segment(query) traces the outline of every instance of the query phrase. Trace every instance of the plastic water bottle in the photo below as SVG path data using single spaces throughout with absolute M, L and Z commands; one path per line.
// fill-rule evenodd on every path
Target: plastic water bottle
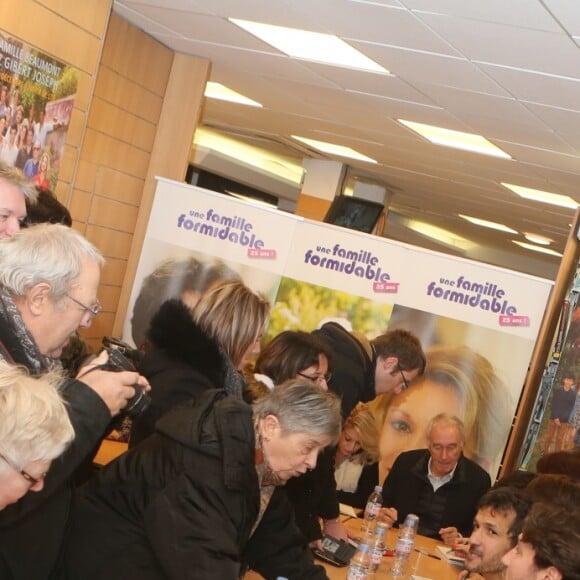
M 389 524 L 385 522 L 377 522 L 371 548 L 370 560 L 369 573 L 373 574 L 377 572 L 383 559 L 386 545 L 386 540 L 387 532 L 389 528 Z
M 413 514 L 408 514 L 403 525 L 400 528 L 398 537 L 394 553 L 394 560 L 391 572 L 392 576 L 401 576 L 405 575 L 408 560 L 413 548 L 417 531 L 419 519 L 417 515 Z
M 358 549 L 352 557 L 350 561 L 347 573 L 346 580 L 367 580 L 369 573 L 370 560 L 371 538 L 369 535 L 365 535 L 359 544 Z
M 362 534 L 374 532 L 377 517 L 382 507 L 383 500 L 382 495 L 382 486 L 377 485 L 368 498 L 364 512 L 364 517 L 362 525 Z

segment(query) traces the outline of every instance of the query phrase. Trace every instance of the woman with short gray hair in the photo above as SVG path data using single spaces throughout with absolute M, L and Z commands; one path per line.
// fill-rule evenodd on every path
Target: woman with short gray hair
M 86 580 L 145 577 L 149 580 L 175 579 L 204 580 L 208 578 L 238 579 L 249 566 L 266 578 L 284 577 L 311 580 L 326 578 L 324 570 L 313 563 L 312 556 L 294 522 L 290 505 L 282 487 L 289 479 L 314 468 L 320 451 L 337 440 L 341 426 L 340 402 L 337 396 L 318 387 L 306 378 L 280 384 L 252 406 L 220 389 L 205 390 L 189 405 L 175 408 L 158 421 L 155 434 L 104 468 L 79 493 L 67 559 L 69 577 Z

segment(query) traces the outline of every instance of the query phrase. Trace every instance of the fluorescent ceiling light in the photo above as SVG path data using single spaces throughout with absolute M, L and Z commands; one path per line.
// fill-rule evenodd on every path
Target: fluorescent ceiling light
M 360 153 L 352 148 L 316 140 L 293 135 L 291 137 L 316 149 L 322 152 L 340 156 L 364 161 L 377 164 L 377 161 Z
M 486 227 L 492 229 L 509 233 L 518 233 L 517 231 L 509 227 L 502 224 L 489 221 L 469 216 L 458 214 L 461 218 L 479 226 Z
M 501 185 L 509 189 L 521 197 L 535 201 L 572 209 L 576 209 L 579 205 L 575 200 L 568 196 L 548 192 L 502 182 Z
M 207 81 L 204 95 L 209 98 L 217 99 L 255 107 L 263 107 L 263 105 L 217 82 Z
M 544 245 L 550 245 L 553 241 L 553 240 L 544 236 L 539 235 L 530 233 L 524 233 L 525 238 L 529 241 L 535 244 Z
M 388 70 L 364 55 L 336 36 L 332 35 L 266 24 L 233 18 L 228 18 L 231 22 L 291 57 L 326 64 L 384 74 L 390 74 Z
M 512 240 L 512 242 L 524 248 L 538 252 L 555 256 L 562 257 L 562 254 L 557 252 L 554 250 L 519 241 Z
M 289 158 L 282 157 L 260 148 L 245 144 L 206 127 L 201 127 L 196 130 L 194 137 L 194 145 L 215 151 L 229 157 L 240 161 L 265 172 L 287 180 L 293 184 L 300 186 L 303 181 L 304 170 L 302 166 L 291 162 Z
M 404 125 L 428 140 L 435 144 L 487 155 L 511 159 L 511 156 L 492 143 L 482 136 L 474 134 L 451 130 L 425 124 L 409 121 L 402 119 L 397 119 L 399 123 Z
M 440 242 L 446 245 L 463 250 L 468 250 L 476 246 L 475 243 L 452 232 L 427 223 L 416 220 L 408 219 L 406 222 L 406 226 L 410 229 L 420 234 Z

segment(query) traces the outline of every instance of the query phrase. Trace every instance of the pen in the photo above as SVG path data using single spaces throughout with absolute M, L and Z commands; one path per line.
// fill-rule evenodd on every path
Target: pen
M 419 549 L 420 548 L 414 548 L 415 551 L 432 558 L 435 559 L 440 560 L 442 559 L 438 556 L 427 552 L 427 551 Z

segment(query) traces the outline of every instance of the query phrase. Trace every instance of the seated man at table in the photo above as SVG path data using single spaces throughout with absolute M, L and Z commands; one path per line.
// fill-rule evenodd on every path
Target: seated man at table
M 530 508 L 531 502 L 523 491 L 505 486 L 496 489 L 492 489 L 483 495 L 478 504 L 478 510 L 473 523 L 473 530 L 469 539 L 469 547 L 466 555 L 465 570 L 459 574 L 458 580 L 468 579 L 500 580 L 504 578 L 505 566 L 502 562 L 502 557 L 515 546 L 525 518 Z
M 458 534 L 470 535 L 478 500 L 491 486 L 490 476 L 478 465 L 461 453 L 465 442 L 464 425 L 458 417 L 441 412 L 430 421 L 427 431 L 428 448 L 404 452 L 399 455 L 383 485 L 383 505 L 388 506 L 381 509 L 378 519 L 395 525 L 403 522 L 407 514 L 413 513 L 419 516 L 418 533 L 432 538 L 441 539 L 448 545 L 454 545 Z

